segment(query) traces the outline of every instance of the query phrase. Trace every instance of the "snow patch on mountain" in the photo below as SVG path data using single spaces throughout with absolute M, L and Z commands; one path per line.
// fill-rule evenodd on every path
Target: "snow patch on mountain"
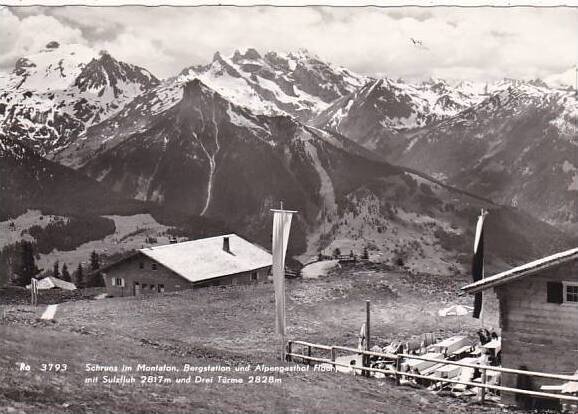
M 205 72 L 199 71 L 197 72 L 192 69 L 179 76 L 179 82 L 185 82 L 197 78 L 202 82 L 211 88 L 217 91 L 226 98 L 237 105 L 245 107 L 261 114 L 272 114 L 278 112 L 282 112 L 270 102 L 260 96 L 252 87 L 250 82 L 240 76 L 227 76 L 224 64 L 227 63 L 232 66 L 233 64 L 226 58 L 215 61 Z
M 230 120 L 230 122 L 239 127 L 244 128 L 248 128 L 252 130 L 256 130 L 259 132 L 269 134 L 270 132 L 262 126 L 258 125 L 255 121 L 251 119 L 247 116 L 242 116 L 238 113 L 229 105 L 227 110 L 227 114 Z
M 354 74 L 343 68 L 322 61 L 317 57 L 303 50 L 289 54 L 269 52 L 262 56 L 255 49 L 248 49 L 241 51 L 236 51 L 232 56 L 224 57 L 217 52 L 212 62 L 207 65 L 188 68 L 181 72 L 179 80 L 189 80 L 197 78 L 235 104 L 249 109 L 258 114 L 273 115 L 284 115 L 289 114 L 304 119 L 325 109 L 333 100 L 352 92 L 366 82 L 366 77 Z
M 353 138 L 351 128 L 356 129 L 355 124 L 359 122 L 373 123 L 393 133 L 420 128 L 435 122 L 454 116 L 463 110 L 482 101 L 483 97 L 473 92 L 465 92 L 440 80 L 433 80 L 417 84 L 411 84 L 403 81 L 386 78 L 372 80 L 347 96 L 337 100 L 317 117 L 315 123 Z M 372 141 L 368 141 L 364 144 L 368 147 L 374 147 L 378 144 Z
M 94 50 L 81 44 L 68 44 L 55 47 L 46 47 L 38 52 L 19 59 L 16 63 L 11 78 L 8 82 L 8 89 L 30 90 L 41 92 L 64 89 L 71 85 L 87 63 L 99 54 Z
M 23 140 L 44 156 L 64 147 L 83 133 L 86 128 L 118 113 L 125 104 L 148 88 L 158 83 L 155 77 L 145 70 L 136 66 L 117 61 L 105 52 L 97 52 L 85 46 L 74 44 L 61 46 L 55 42 L 50 42 L 47 47 L 39 52 L 18 60 L 12 72 L 0 81 L 4 86 L 0 94 L 0 125 L 5 134 Z

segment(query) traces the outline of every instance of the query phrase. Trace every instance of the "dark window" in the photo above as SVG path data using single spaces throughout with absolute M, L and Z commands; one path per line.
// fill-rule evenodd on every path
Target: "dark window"
M 139 267 L 140 269 L 144 269 L 144 262 L 139 262 Z
M 157 270 L 157 263 L 152 263 L 152 270 Z
M 150 286 L 150 290 L 155 290 L 155 288 L 156 288 L 154 284 L 151 284 Z
M 113 287 L 114 286 L 118 286 L 122 287 L 124 285 L 123 280 L 123 279 L 118 277 L 114 279 Z
M 559 282 L 547 282 L 547 303 L 556 303 L 560 304 L 563 303 L 563 283 Z
M 256 271 L 252 271 L 254 272 L 251 272 L 250 280 L 252 281 L 256 281 L 258 278 L 258 273 Z
M 143 283 L 142 286 L 143 291 L 145 289 L 147 289 L 148 285 L 149 284 Z
M 164 293 L 164 286 L 163 284 L 159 284 L 158 287 L 158 292 L 162 293 L 163 291 Z

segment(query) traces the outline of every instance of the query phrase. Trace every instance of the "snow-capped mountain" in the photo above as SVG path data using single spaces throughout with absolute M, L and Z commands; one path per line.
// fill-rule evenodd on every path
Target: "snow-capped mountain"
M 345 139 L 302 124 L 289 116 L 256 115 L 246 108 L 232 103 L 197 79 L 188 82 L 168 81 L 137 97 L 113 117 L 88 129 L 85 135 L 57 155 L 61 163 L 77 168 L 111 188 L 140 200 L 152 201 L 194 214 L 220 219 L 268 244 L 269 209 L 278 205 L 281 200 L 299 210 L 301 219 L 297 223 L 295 249 L 306 250 L 306 227 L 316 225 L 324 205 L 326 216 L 337 215 L 337 199 L 352 186 L 358 186 L 371 177 L 395 173 L 399 169 L 360 156 L 364 151 Z
M 557 225 L 574 225 L 578 219 L 576 202 L 578 188 L 576 127 L 578 110 L 575 90 L 553 89 L 540 79 L 529 81 L 506 79 L 490 84 L 463 82 L 453 85 L 438 80 L 416 85 L 385 79 L 369 82 L 355 92 L 336 101 L 311 122 L 318 127 L 337 132 L 372 150 L 387 160 L 422 171 L 448 184 L 497 202 L 520 207 L 540 218 Z
M 578 142 L 576 135 L 578 120 L 578 105 L 575 92 L 551 89 L 540 83 L 506 80 L 494 85 L 495 92 L 480 103 L 465 110 L 453 117 L 406 136 L 407 144 L 396 156 L 401 164 L 412 166 L 437 177 L 452 185 L 462 188 L 501 203 L 520 207 L 540 218 L 557 225 L 566 225 L 578 222 Z
M 507 141 L 511 128 L 533 129 L 531 110 L 549 105 L 542 118 L 564 141 L 574 146 L 570 132 L 577 116 L 570 101 L 563 103 L 561 92 L 544 101 L 548 88 L 538 81 L 530 83 L 507 81 L 490 85 L 465 82 L 453 85 L 439 79 L 417 84 L 387 79 L 371 79 L 324 62 L 305 52 L 261 55 L 252 48 L 225 58 L 218 53 L 210 64 L 186 69 L 176 77 L 159 81 L 143 69 L 114 60 L 110 55 L 49 44 L 40 56 L 21 60 L 11 75 L 0 80 L 6 86 L 0 101 L 1 142 L 16 142 L 24 150 L 46 154 L 68 172 L 72 168 L 100 182 L 102 187 L 134 199 L 155 203 L 161 209 L 216 219 L 267 246 L 270 238 L 270 209 L 280 202 L 299 210 L 292 253 L 306 253 L 309 259 L 322 247 L 361 250 L 369 245 L 387 261 L 400 256 L 415 270 L 448 273 L 464 252 L 464 232 L 481 207 L 493 209 L 496 230 L 495 253 L 502 263 L 525 259 L 545 252 L 543 246 L 558 246 L 565 236 L 551 227 L 511 208 L 503 208 L 487 199 L 510 203 L 505 189 L 487 190 L 494 182 L 491 167 L 468 179 L 466 171 L 475 171 L 477 159 L 491 159 L 494 150 Z M 459 147 L 468 161 L 452 170 L 452 165 L 435 165 L 437 151 L 455 155 Z M 509 189 L 524 189 L 528 173 L 512 181 L 501 175 L 496 183 Z M 569 159 L 545 179 L 554 180 L 576 169 Z M 522 198 L 519 206 L 542 218 L 543 208 Z M 557 155 L 572 148 L 557 142 L 550 150 Z M 442 181 L 437 181 L 418 171 L 423 169 Z M 391 165 L 386 158 L 414 169 Z M 38 80 L 55 78 L 48 87 Z M 17 184 L 9 192 L 18 200 Z M 524 240 L 522 247 L 512 248 L 516 240 Z M 19 154 L 6 146 L 1 152 Z M 561 209 L 565 200 L 554 200 Z M 452 188 L 462 186 L 467 192 Z
M 49 42 L 45 48 L 33 54 L 18 59 L 6 86 L 10 90 L 17 90 L 41 92 L 65 89 L 71 85 L 87 63 L 99 55 L 96 51 L 88 47 L 77 44 L 61 45 L 57 42 Z
M 158 80 L 145 69 L 118 61 L 105 52 L 98 52 L 78 44 L 60 46 L 57 42 L 50 42 L 44 49 L 37 53 L 18 60 L 12 72 L 2 79 L 2 91 L 0 95 L 0 124 L 2 134 L 18 138 L 45 155 L 65 146 L 79 135 L 87 126 L 100 122 L 118 111 L 135 96 L 154 85 L 158 84 Z
M 232 56 L 224 57 L 217 51 L 212 62 L 207 65 L 191 67 L 183 70 L 179 76 L 181 80 L 198 79 L 237 105 L 246 107 L 258 114 L 290 114 L 302 120 L 306 119 L 322 110 L 335 100 L 354 91 L 367 81 L 367 77 L 353 73 L 346 69 L 323 61 L 305 50 L 287 54 L 283 53 L 269 52 L 262 56 L 254 48 L 241 51 L 236 50 Z
M 138 199 L 176 204 L 202 215 L 218 215 L 225 205 L 222 201 L 239 196 L 246 199 L 244 203 L 235 203 L 239 218 L 261 210 L 267 198 L 280 200 L 285 191 L 286 202 L 298 205 L 305 211 L 312 209 L 310 203 L 322 205 L 315 188 L 324 187 L 322 181 L 328 177 L 326 157 L 361 157 L 365 151 L 344 138 L 303 124 L 288 116 L 255 115 L 245 107 L 235 105 L 197 79 L 190 81 L 167 82 L 137 97 L 115 116 L 88 129 L 86 134 L 57 155 L 57 159 L 62 163 L 85 171 L 90 175 Z M 265 196 L 255 189 L 255 200 L 251 195 L 253 183 L 260 188 L 268 188 L 280 198 Z M 376 161 L 376 171 L 397 169 Z M 334 205 L 334 194 L 322 192 L 333 200 L 326 200 L 328 205 Z M 308 198 L 302 199 L 303 187 L 307 187 Z M 304 179 L 311 173 L 318 177 Z M 238 185 L 232 185 L 237 180 L 242 182 Z M 304 182 L 298 183 L 300 175 Z M 172 176 L 176 171 L 180 177 Z
M 441 80 L 433 80 L 414 85 L 385 78 L 371 81 L 351 94 L 338 99 L 312 121 L 316 126 L 334 131 L 344 135 L 369 149 L 386 148 L 390 151 L 400 144 L 399 132 L 419 128 L 450 117 L 482 100 L 482 95 L 471 90 L 464 92 Z
M 322 248 L 337 248 L 360 251 L 369 244 L 387 261 L 402 254 L 406 263 L 417 270 L 447 273 L 457 270 L 445 263 L 455 263 L 463 245 L 451 241 L 464 236 L 458 229 L 471 226 L 463 220 L 475 216 L 476 209 L 488 206 L 487 202 L 435 184 L 422 176 L 379 160 L 370 152 L 339 135 L 306 125 L 287 115 L 256 115 L 245 107 L 234 104 L 199 80 L 188 81 L 168 81 L 140 95 L 113 117 L 88 129 L 85 135 L 58 154 L 58 160 L 87 174 L 113 190 L 134 198 L 222 221 L 266 246 L 270 243 L 270 208 L 277 207 L 280 200 L 299 212 L 292 234 L 292 254 L 299 253 L 308 260 Z M 533 242 L 517 252 L 508 251 L 508 243 L 496 248 L 496 255 L 503 260 L 514 260 L 534 254 L 536 246 Z M 496 210 L 495 223 L 498 228 L 514 220 L 526 220 L 539 227 L 531 218 L 520 218 L 515 211 L 491 205 Z M 554 246 L 562 236 L 545 224 L 542 235 Z M 502 237 L 511 240 L 521 237 L 517 228 L 510 225 L 515 230 Z

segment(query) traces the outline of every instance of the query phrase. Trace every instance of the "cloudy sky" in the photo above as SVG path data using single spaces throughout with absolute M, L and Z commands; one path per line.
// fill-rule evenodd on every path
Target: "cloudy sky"
M 17 58 L 40 49 L 50 40 L 86 44 L 99 50 L 106 49 L 116 58 L 146 67 L 159 77 L 173 76 L 186 66 L 208 63 L 216 50 L 228 55 L 238 48 L 254 47 L 261 51 L 288 51 L 306 48 L 320 57 L 362 73 L 380 73 L 408 79 L 423 79 L 431 76 L 456 79 L 493 80 L 505 77 L 526 78 L 543 78 L 566 71 L 576 63 L 578 50 L 578 8 L 339 8 L 317 7 L 284 8 L 274 7 L 204 7 L 182 8 L 160 7 L 119 7 L 111 8 L 85 7 L 25 8 L 5 7 L 0 10 L 0 70 L 9 71 Z M 423 47 L 413 45 L 410 38 L 422 41 Z

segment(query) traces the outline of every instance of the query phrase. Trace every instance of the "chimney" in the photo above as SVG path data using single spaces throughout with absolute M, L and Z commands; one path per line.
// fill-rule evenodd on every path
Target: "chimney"
M 228 236 L 223 238 L 223 250 L 228 253 L 231 253 L 230 246 L 230 241 Z

